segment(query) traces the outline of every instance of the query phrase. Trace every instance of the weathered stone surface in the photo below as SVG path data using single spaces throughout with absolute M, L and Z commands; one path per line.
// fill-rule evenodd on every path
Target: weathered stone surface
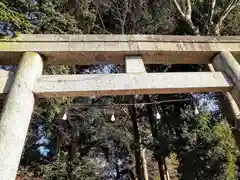
M 22 151 L 24 144 L 32 112 L 34 104 L 34 96 L 32 92 L 36 78 L 41 75 L 43 67 L 42 58 L 36 53 L 31 52 L 24 53 L 19 65 L 17 72 L 11 86 L 4 106 L 0 118 L 0 180 L 15 180 L 15 178 L 20 160 Z
M 213 60 L 213 66 L 216 71 L 222 71 L 225 76 L 227 80 L 233 84 L 233 89 L 231 90 L 231 94 L 235 100 L 239 107 L 240 107 L 240 66 L 239 64 L 230 52 L 227 52 L 223 51 L 225 52 L 220 52 Z
M 146 71 L 145 66 L 141 57 L 139 56 L 129 56 L 125 58 L 125 72 L 130 73 L 146 73 Z
M 230 90 L 231 86 L 225 79 L 221 72 L 217 72 L 213 73 L 209 72 L 204 72 L 200 73 L 194 72 L 192 73 L 140 73 L 118 74 L 105 74 L 83 75 L 72 75 L 50 76 L 41 76 L 36 82 L 33 90 L 37 95 L 42 96 L 93 96 L 114 95 L 118 94 L 119 95 L 147 94 L 177 93 L 198 92 L 226 92 Z
M 13 80 L 14 74 L 14 73 L 10 71 L 0 70 L 0 95 L 1 93 L 5 93 L 9 92 L 9 89 Z
M 208 64 L 218 52 L 225 51 L 231 51 L 235 57 L 240 56 L 240 38 L 228 36 L 229 37 L 185 36 L 170 36 L 148 35 L 23 35 L 13 41 L 4 41 L 0 42 L 0 64 L 17 64 L 19 58 L 23 52 L 30 51 L 35 51 L 40 53 L 46 60 L 46 64 L 78 64 L 82 65 L 97 64 L 125 64 L 125 56 L 141 56 L 145 64 Z

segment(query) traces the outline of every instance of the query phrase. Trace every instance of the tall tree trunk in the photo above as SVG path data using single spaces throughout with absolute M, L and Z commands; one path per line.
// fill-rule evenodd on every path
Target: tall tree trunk
M 116 174 L 116 178 L 114 179 L 119 180 L 121 175 L 120 176 L 119 166 L 116 162 L 116 168 L 115 166 Z
M 167 166 L 166 161 L 166 156 L 164 159 L 164 167 L 166 176 L 166 180 L 170 180 L 170 179 Z
M 134 150 L 135 160 L 136 174 L 139 180 L 144 180 L 143 173 L 142 173 L 141 156 L 141 149 L 140 136 L 137 121 L 137 113 L 135 105 L 131 105 L 133 106 L 129 107 L 129 111 L 131 115 L 131 119 L 133 127 L 134 139 Z M 130 102 L 131 104 L 135 104 L 136 102 L 135 96 L 130 96 Z
M 147 163 L 146 156 L 146 148 L 143 148 L 141 152 L 141 161 L 142 159 L 143 172 L 145 180 L 149 180 L 148 175 Z
M 70 161 L 73 161 L 76 157 L 77 146 L 76 139 L 77 135 L 76 137 L 76 128 L 73 127 L 72 130 L 72 141 L 70 145 L 69 155 L 70 157 L 69 156 Z
M 153 105 L 147 105 L 146 108 L 147 108 L 147 112 L 149 121 L 151 127 L 151 131 L 153 139 L 157 138 L 157 130 L 155 120 L 153 113 L 154 113 L 153 110 Z M 164 164 L 162 159 L 164 158 L 157 152 L 157 150 L 154 151 L 154 156 L 156 160 L 158 163 L 158 165 L 160 177 L 161 180 L 165 180 L 164 174 L 164 170 L 163 166 Z M 147 103 L 151 102 L 150 97 L 149 95 L 144 95 L 144 99 Z
M 132 180 L 135 180 L 135 177 L 133 172 L 130 168 L 129 171 L 129 175 Z
M 67 164 L 67 171 L 69 180 L 74 180 L 73 173 L 73 164 L 72 164 L 74 160 L 76 157 L 76 150 L 77 146 L 76 139 L 77 135 L 76 137 L 76 130 L 75 126 L 71 126 L 72 139 L 70 143 L 68 152 L 69 158 L 69 160 Z
M 164 162 L 163 159 L 165 158 L 160 155 L 154 154 L 154 156 L 157 162 L 158 162 L 158 166 L 160 177 L 161 180 L 165 180 L 165 175 L 164 166 Z

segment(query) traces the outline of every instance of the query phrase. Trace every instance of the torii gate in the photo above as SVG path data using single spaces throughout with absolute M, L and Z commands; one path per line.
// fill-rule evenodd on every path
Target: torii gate
M 240 65 L 234 58 L 240 55 L 240 37 L 235 37 L 177 36 L 145 35 L 22 35 L 16 39 L 6 40 L 0 40 L 0 65 L 18 65 L 18 69 L 15 75 L 11 72 L 0 69 L 0 94 L 8 94 L 0 118 L 0 180 L 14 180 L 17 172 L 34 104 L 34 95 L 42 97 L 112 95 L 152 94 L 175 93 L 204 92 L 224 92 L 224 100 L 222 104 L 227 108 L 227 117 L 239 124 L 240 117 Z M 98 64 L 126 64 L 126 73 L 120 74 L 60 75 L 42 75 L 43 64 L 64 64 L 68 65 L 75 64 L 83 65 Z M 153 73 L 147 73 L 143 64 L 208 64 L 209 72 Z M 238 144 L 240 141 L 240 133 L 237 133 L 235 137 Z

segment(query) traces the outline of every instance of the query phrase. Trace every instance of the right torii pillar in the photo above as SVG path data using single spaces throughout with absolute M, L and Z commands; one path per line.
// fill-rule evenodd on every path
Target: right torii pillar
M 230 52 L 220 52 L 213 60 L 212 65 L 209 65 L 209 69 L 212 71 L 220 71 L 224 74 L 226 78 L 233 86 L 232 90 L 229 92 L 224 94 L 220 99 L 221 106 L 224 111 L 226 117 L 230 124 L 234 124 L 235 128 L 233 129 L 233 133 L 238 147 L 240 147 L 240 66 L 236 59 L 234 57 Z

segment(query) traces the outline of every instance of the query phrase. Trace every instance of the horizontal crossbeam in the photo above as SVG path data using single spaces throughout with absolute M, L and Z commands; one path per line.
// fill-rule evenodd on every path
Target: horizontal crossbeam
M 28 51 L 34 51 L 39 53 L 46 59 L 45 64 L 65 64 L 69 65 L 74 64 L 84 65 L 97 64 L 124 64 L 126 56 L 138 55 L 143 57 L 144 64 L 208 64 L 218 52 L 225 51 L 230 51 L 237 59 L 240 55 L 240 37 L 234 37 L 228 36 L 224 37 L 192 36 L 171 36 L 149 35 L 22 35 L 16 39 L 6 40 L 0 40 L 0 65 L 12 65 L 18 63 L 22 53 Z
M 0 70 L 0 94 L 5 93 L 3 94 L 8 93 L 10 87 L 12 83 L 14 75 L 13 72 L 10 71 Z
M 240 39 L 240 36 L 191 36 L 185 35 L 187 36 L 173 35 L 154 35 L 138 34 L 124 35 L 114 34 L 110 35 L 102 34 L 89 34 L 81 35 L 67 34 L 60 35 L 62 34 L 21 34 L 21 35 L 15 38 L 11 39 L 3 40 L 5 39 L 0 39 L 0 41 L 25 42 L 77 42 L 81 41 L 82 42 L 133 42 L 146 42 L 153 41 L 158 42 L 156 41 L 167 42 L 193 42 L 197 43 L 204 42 L 218 42 L 223 43 L 221 42 L 232 43 L 239 43 Z
M 160 94 L 179 93 L 202 92 L 227 92 L 231 90 L 231 86 L 225 79 L 221 72 L 182 72 L 180 73 L 144 73 L 122 74 L 103 74 L 81 75 L 44 75 L 39 78 L 35 83 L 33 92 L 37 95 L 43 97 L 77 96 L 91 96 L 118 95 L 147 94 Z M 9 88 L 9 83 L 2 83 L 6 85 L 5 86 L 0 93 L 7 93 Z

